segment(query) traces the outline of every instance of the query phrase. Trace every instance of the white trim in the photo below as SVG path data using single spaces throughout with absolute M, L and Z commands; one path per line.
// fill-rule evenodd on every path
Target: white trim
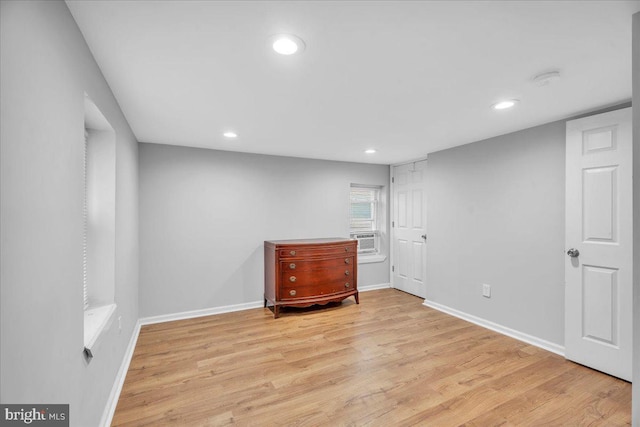
M 457 310 L 435 302 L 424 300 L 423 305 L 475 324 L 513 338 L 535 346 L 559 355 L 564 357 L 565 353 L 565 347 L 542 339 L 504 326 Z
M 113 320 L 113 316 L 116 310 L 117 306 L 115 303 L 101 306 L 94 307 L 84 310 L 83 330 L 84 338 L 84 347 L 91 355 L 102 340 L 103 334 L 104 331 L 108 330 Z
M 127 348 L 115 380 L 104 411 L 101 419 L 100 426 L 106 427 L 110 426 L 112 421 L 128 370 L 137 342 L 140 332 L 141 324 L 139 320 L 135 326 Z
M 358 286 L 358 291 L 360 292 L 364 292 L 382 289 L 386 289 L 391 288 L 391 284 L 389 283 L 381 283 L 383 284 L 378 284 L 362 286 Z
M 218 307 L 182 312 L 164 315 L 146 317 L 139 320 L 142 325 L 146 325 L 166 322 L 171 321 L 189 319 L 199 317 L 245 310 L 256 308 L 262 308 L 264 305 L 264 300 L 252 302 Z
M 393 226 L 395 219 L 394 211 L 395 205 L 394 193 L 395 191 L 395 168 L 393 165 L 389 165 L 389 191 L 388 195 L 389 207 L 389 219 L 388 223 L 389 229 L 389 263 L 388 267 L 389 269 L 390 287 L 395 289 L 394 278 L 395 246 L 394 242 L 395 234 L 395 227 Z
M 397 166 L 401 166 L 413 163 L 416 163 L 429 160 L 428 159 L 428 155 L 423 157 L 422 157 L 412 160 L 404 161 L 400 163 L 395 163 L 390 165 L 392 168 Z
M 358 264 L 362 264 L 377 263 L 383 262 L 387 259 L 386 255 L 378 254 L 374 254 L 376 255 L 358 255 Z
M 264 301 L 255 301 L 253 302 L 203 309 L 156 316 L 152 316 L 139 319 L 140 325 L 148 325 L 172 321 L 189 319 L 194 318 L 212 315 L 221 314 L 264 307 Z M 388 283 L 383 283 L 381 284 L 377 284 L 358 287 L 358 292 L 363 292 L 382 289 L 386 289 L 392 286 Z

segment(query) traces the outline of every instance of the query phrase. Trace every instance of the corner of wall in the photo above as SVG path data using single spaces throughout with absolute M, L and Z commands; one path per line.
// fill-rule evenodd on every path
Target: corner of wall
M 640 426 L 640 305 L 640 11 L 632 16 L 632 54 L 633 96 L 632 100 L 633 110 L 633 289 L 633 316 L 634 346 L 633 351 L 634 355 L 632 393 L 632 422 L 634 426 Z

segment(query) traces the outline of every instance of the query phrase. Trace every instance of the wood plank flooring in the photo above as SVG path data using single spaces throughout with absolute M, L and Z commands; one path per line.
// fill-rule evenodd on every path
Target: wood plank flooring
M 359 306 L 351 298 L 338 305 L 306 309 L 284 309 L 281 318 L 275 320 L 269 309 L 257 309 L 146 326 L 142 328 L 113 420 L 112 426 L 222 426 L 226 425 L 357 426 L 584 426 L 613 426 L 630 425 L 631 387 L 628 383 L 568 361 L 556 355 L 423 306 L 422 299 L 391 289 L 361 293 Z

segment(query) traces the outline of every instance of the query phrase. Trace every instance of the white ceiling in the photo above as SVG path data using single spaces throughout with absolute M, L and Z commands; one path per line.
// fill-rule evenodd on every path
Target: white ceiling
M 631 99 L 631 15 L 640 10 L 640 1 L 313 1 L 66 1 L 139 141 L 299 157 L 390 164 L 424 157 L 427 153 L 534 126 Z M 276 54 L 268 46 L 269 35 L 291 32 L 304 40 L 307 48 L 300 54 L 287 57 Z M 533 75 L 557 68 L 563 77 L 552 85 L 540 87 L 531 82 Z M 502 98 L 521 99 L 516 109 L 495 112 L 489 106 Z M 235 130 L 240 137 L 230 142 L 221 135 L 226 130 Z M 368 147 L 379 150 L 375 155 L 363 154 Z

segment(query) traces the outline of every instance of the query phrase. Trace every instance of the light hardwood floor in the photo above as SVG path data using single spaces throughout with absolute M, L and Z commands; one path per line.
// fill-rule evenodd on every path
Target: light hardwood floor
M 556 355 L 423 306 L 420 298 L 389 289 L 362 293 L 359 306 L 351 298 L 338 305 L 307 309 L 285 309 L 280 319 L 274 319 L 269 309 L 257 309 L 146 326 L 142 328 L 113 420 L 113 426 L 212 426 L 235 425 L 357 426 L 364 425 L 391 426 L 559 426 L 596 425 L 617 426 L 630 424 L 631 384 L 565 360 Z

